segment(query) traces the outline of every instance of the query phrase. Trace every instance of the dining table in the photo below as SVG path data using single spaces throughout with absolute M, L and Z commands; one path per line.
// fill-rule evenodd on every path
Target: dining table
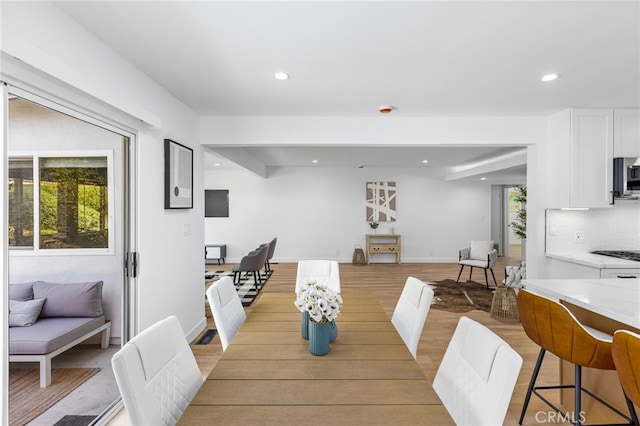
M 301 336 L 301 313 L 294 305 L 295 297 L 293 293 L 264 293 L 255 301 L 247 318 L 194 397 L 179 421 L 179 425 L 231 424 L 254 425 L 282 425 L 295 424 L 316 425 L 445 425 L 454 423 L 418 364 L 409 351 L 374 294 L 365 292 L 344 292 L 341 311 L 336 320 L 338 334 L 326 355 L 316 356 L 309 352 L 309 343 Z

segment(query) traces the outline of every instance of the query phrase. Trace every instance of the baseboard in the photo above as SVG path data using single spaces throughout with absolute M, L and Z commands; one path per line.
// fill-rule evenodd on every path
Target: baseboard
M 195 343 L 195 340 L 206 327 L 207 323 L 207 320 L 205 315 L 198 323 L 197 323 L 195 327 L 190 330 L 186 337 L 188 342 L 192 343 Z

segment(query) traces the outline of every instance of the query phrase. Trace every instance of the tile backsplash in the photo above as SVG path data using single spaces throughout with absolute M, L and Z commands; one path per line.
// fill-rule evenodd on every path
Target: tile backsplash
M 593 209 L 584 211 L 546 210 L 546 253 L 575 253 L 590 252 L 596 250 L 640 250 L 640 200 L 619 201 L 613 208 L 601 209 Z M 584 238 L 580 243 L 580 236 Z

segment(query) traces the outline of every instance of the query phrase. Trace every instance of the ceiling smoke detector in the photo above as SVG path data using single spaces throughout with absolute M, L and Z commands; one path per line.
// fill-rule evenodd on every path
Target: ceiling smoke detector
M 394 108 L 390 105 L 383 105 L 379 107 L 379 112 L 382 114 L 388 114 L 392 112 Z

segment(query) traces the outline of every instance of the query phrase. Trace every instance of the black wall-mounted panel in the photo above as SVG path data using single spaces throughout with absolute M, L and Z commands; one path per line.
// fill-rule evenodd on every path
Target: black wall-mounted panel
M 229 190 L 205 190 L 205 217 L 229 217 Z

